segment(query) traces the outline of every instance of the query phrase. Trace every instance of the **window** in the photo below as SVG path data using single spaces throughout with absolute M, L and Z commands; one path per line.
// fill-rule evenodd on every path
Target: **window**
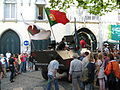
M 91 15 L 86 15 L 85 18 L 86 21 L 98 21 L 99 20 L 99 16 Z
M 45 5 L 46 4 L 45 0 L 36 0 L 36 4 L 44 4 Z
M 43 11 L 44 7 L 45 6 L 41 6 L 37 5 L 37 8 L 36 19 L 41 20 L 42 20 L 46 17 L 44 17 L 44 12 L 43 14 L 44 10 Z
M 4 18 L 8 20 L 11 20 L 16 18 L 16 0 L 5 0 L 4 5 Z
M 45 0 L 36 0 L 36 19 L 40 20 L 44 20 L 45 18 L 44 8 L 46 3 Z

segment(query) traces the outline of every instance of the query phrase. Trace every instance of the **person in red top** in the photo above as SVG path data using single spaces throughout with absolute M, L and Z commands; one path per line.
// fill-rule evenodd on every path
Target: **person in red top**
M 25 53 L 21 54 L 21 58 L 20 56 L 21 62 L 21 72 L 25 73 L 26 71 L 26 59 L 27 55 L 26 57 Z
M 115 59 L 114 61 L 114 57 L 113 54 L 109 54 L 108 56 L 110 59 L 110 61 L 107 65 L 104 71 L 104 72 L 107 76 L 108 80 L 108 90 L 119 90 L 118 87 L 118 81 L 120 78 L 120 73 L 119 64 Z M 113 77 L 111 81 L 110 80 L 110 75 L 112 71 L 113 70 L 115 76 L 116 76 L 115 80 L 113 80 Z
M 86 44 L 85 40 L 83 38 L 81 41 L 80 39 L 80 44 L 82 48 L 85 48 Z

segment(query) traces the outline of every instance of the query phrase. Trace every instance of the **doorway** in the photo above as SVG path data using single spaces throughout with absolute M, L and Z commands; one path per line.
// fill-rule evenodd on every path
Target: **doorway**
M 79 40 L 84 39 L 86 42 L 89 48 L 90 46 L 94 52 L 95 49 L 96 51 L 97 45 L 97 40 L 95 35 L 87 28 L 82 28 L 77 31 L 79 39 Z
M 6 31 L 1 35 L 0 40 L 0 53 L 6 55 L 4 54 L 8 51 L 10 51 L 10 53 L 15 54 L 20 53 L 20 39 L 17 33 L 10 29 Z

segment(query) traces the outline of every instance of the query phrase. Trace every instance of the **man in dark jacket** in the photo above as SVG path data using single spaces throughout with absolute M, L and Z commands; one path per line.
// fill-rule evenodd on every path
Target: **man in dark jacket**
M 13 59 L 12 54 L 9 60 L 9 68 L 11 73 L 10 77 L 10 81 L 11 83 L 15 81 L 13 81 L 15 70 L 14 61 L 15 63 L 14 57 Z

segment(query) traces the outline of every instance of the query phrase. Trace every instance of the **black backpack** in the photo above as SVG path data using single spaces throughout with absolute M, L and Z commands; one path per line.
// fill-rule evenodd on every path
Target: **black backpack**
M 111 72 L 108 76 L 108 82 L 112 82 L 110 83 L 115 82 L 116 82 L 116 78 L 115 74 L 113 70 L 113 66 L 111 61 Z

